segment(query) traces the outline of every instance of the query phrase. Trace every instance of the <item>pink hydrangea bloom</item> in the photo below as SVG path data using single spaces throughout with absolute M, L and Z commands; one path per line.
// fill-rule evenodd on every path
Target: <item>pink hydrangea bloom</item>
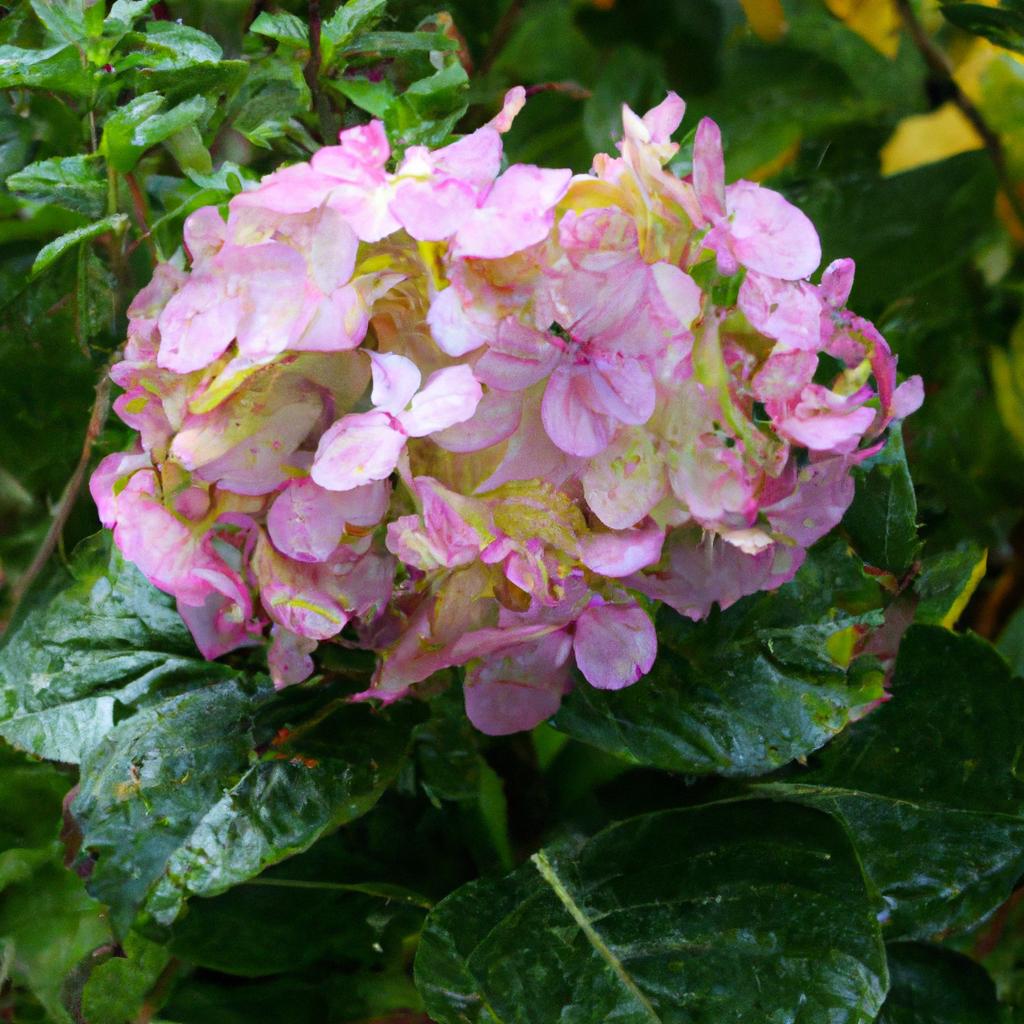
M 502 139 L 526 97 L 514 88 L 492 122 L 438 150 L 416 145 L 395 158 L 381 122 L 348 129 L 309 161 L 279 170 L 220 210 L 198 209 L 183 226 L 188 271 L 164 263 L 132 303 L 115 411 L 139 435 L 134 449 L 104 458 L 90 484 L 102 519 L 125 556 L 174 599 L 202 654 L 212 659 L 244 645 L 263 644 L 275 684 L 294 685 L 312 676 L 317 644 L 342 641 L 378 655 L 372 686 L 356 699 L 397 700 L 440 669 L 464 666 L 466 711 L 475 726 L 494 735 L 530 728 L 553 714 L 574 683 L 610 690 L 641 684 L 658 652 L 650 605 L 659 601 L 694 619 L 793 578 L 808 547 L 837 525 L 853 498 L 852 467 L 877 448 L 888 424 L 915 411 L 923 396 L 919 378 L 897 383 L 896 359 L 875 326 L 845 308 L 855 276 L 852 260 L 836 260 L 813 282 L 822 253 L 814 225 L 779 193 L 744 180 L 727 185 L 719 129 L 705 118 L 695 133 L 692 175 L 681 179 L 668 169 L 685 106 L 674 93 L 642 117 L 625 107 L 618 155 L 598 155 L 589 174 L 502 162 Z M 720 308 L 706 282 L 741 274 L 735 306 Z

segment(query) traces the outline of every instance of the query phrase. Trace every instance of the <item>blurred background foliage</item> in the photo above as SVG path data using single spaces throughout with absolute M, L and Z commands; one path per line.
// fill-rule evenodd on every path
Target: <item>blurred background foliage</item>
M 173 256 L 187 212 L 226 199 L 250 179 L 333 141 L 338 128 L 379 116 L 398 145 L 439 142 L 489 119 L 509 85 L 524 84 L 532 96 L 507 139 L 508 160 L 587 169 L 592 153 L 613 146 L 624 102 L 642 112 L 674 88 L 689 104 L 684 134 L 709 114 L 723 127 L 728 175 L 769 182 L 808 212 L 821 233 L 826 260 L 851 255 L 859 266 L 851 306 L 877 324 L 899 354 L 901 372 L 924 376 L 927 402 L 904 429 L 926 559 L 958 554 L 977 569 L 981 547 L 989 556 L 962 622 L 996 644 L 1018 674 L 1024 669 L 1024 13 L 1018 2 L 976 4 L 905 0 L 454 0 L 353 0 L 346 4 L 233 0 L 120 0 L 113 4 L 27 0 L 2 7 L 0 50 L 0 390 L 0 619 L 51 552 L 58 561 L 98 525 L 80 478 L 102 455 L 125 445 L 128 433 L 102 416 L 109 398 L 97 384 L 122 339 L 126 301 L 148 279 L 154 259 Z M 202 902 L 168 934 L 112 936 L 105 912 L 64 865 L 76 837 L 58 838 L 62 801 L 75 772 L 0 750 L 0 1021 L 204 1022 L 425 1021 L 409 976 L 410 942 L 431 903 L 476 874 L 509 869 L 552 826 L 589 831 L 623 814 L 698 801 L 714 783 L 642 769 L 541 727 L 536 735 L 488 745 L 465 725 L 457 696 L 416 733 L 415 756 L 372 814 L 251 884 Z M 1002 997 L 1024 1007 L 1024 907 L 1016 897 L 980 929 L 955 943 L 989 968 Z M 355 873 L 409 888 L 355 894 L 322 882 Z M 687 173 L 689 135 L 674 165 Z

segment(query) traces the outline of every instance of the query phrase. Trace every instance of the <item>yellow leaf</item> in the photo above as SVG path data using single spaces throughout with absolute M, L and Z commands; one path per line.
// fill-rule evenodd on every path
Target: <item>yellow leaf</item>
M 1024 451 L 1024 321 L 1019 321 L 1011 335 L 1009 351 L 999 348 L 991 350 L 991 366 L 997 407 L 1001 418 L 1008 431 Z
M 893 0 L 825 0 L 827 6 L 832 13 L 846 24 L 849 29 L 859 35 L 882 54 L 893 59 L 898 52 L 900 40 L 900 19 Z
M 770 43 L 777 42 L 785 33 L 788 27 L 786 23 L 781 0 L 740 0 L 751 29 L 762 40 Z
M 983 143 L 979 135 L 953 102 L 949 101 L 931 113 L 911 116 L 902 120 L 880 152 L 882 175 L 892 175 L 947 158 L 957 154 L 981 148 Z

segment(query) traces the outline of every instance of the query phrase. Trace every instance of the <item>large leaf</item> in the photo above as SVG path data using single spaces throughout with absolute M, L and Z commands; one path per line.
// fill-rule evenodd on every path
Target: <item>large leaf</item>
M 997 1024 L 1004 1019 L 998 1005 L 994 986 L 984 969 L 962 955 L 942 948 L 913 943 L 896 943 L 888 946 L 888 959 L 891 978 L 891 987 L 876 1024 Z
M 825 816 L 754 801 L 656 813 L 617 824 L 584 842 L 543 849 L 507 879 L 471 882 L 441 903 L 428 917 L 416 962 L 416 978 L 431 1017 L 442 1024 L 572 1021 L 668 1022 L 714 1021 L 718 1024 L 789 1019 L 797 1006 L 801 1022 L 839 1024 L 874 1020 L 887 985 L 885 959 L 874 911 L 855 857 L 842 831 Z
M 97 859 L 90 880 L 90 891 L 110 905 L 113 924 L 122 931 L 139 917 L 167 925 L 176 918 L 189 895 L 213 896 L 259 873 L 264 868 L 306 848 L 327 831 L 368 811 L 403 764 L 416 707 L 406 704 L 387 713 L 351 703 L 334 688 L 325 686 L 276 694 L 267 682 L 233 679 L 182 694 L 145 708 L 112 730 L 82 764 L 81 787 L 73 809 L 84 832 L 84 848 Z
M 70 577 L 61 573 L 36 599 L 32 608 L 9 628 L 0 651 L 0 735 L 11 743 L 39 756 L 75 764 L 112 728 L 118 714 L 158 688 L 178 688 L 225 678 L 232 673 L 226 666 L 202 660 L 171 599 L 151 586 L 137 569 L 123 559 L 102 533 L 81 546 L 72 564 Z
M 833 658 L 830 647 L 866 620 L 834 606 L 849 598 L 863 600 L 864 583 L 859 564 L 840 543 L 831 543 L 815 552 L 794 581 L 776 592 L 751 598 L 697 626 L 664 607 L 658 615 L 659 657 L 652 672 L 630 688 L 615 692 L 598 690 L 580 682 L 552 721 L 556 728 L 628 760 L 688 774 L 752 775 L 767 772 L 821 746 L 848 724 L 851 711 L 878 696 L 879 677 L 856 662 L 849 670 Z
M 884 449 L 854 470 L 857 483 L 855 498 L 844 519 L 844 523 L 859 553 L 872 565 L 901 575 L 908 570 L 919 549 L 916 520 L 917 504 L 899 428 L 894 426 Z
M 1024 737 L 1024 684 L 1011 678 L 1006 665 L 990 645 L 973 636 L 959 636 L 935 626 L 913 626 L 902 641 L 890 700 L 834 741 L 803 771 L 795 770 L 783 781 L 758 788 L 829 811 L 842 821 L 854 839 L 866 871 L 889 905 L 884 919 L 889 937 L 926 937 L 945 930 L 969 925 L 1004 900 L 1024 868 L 1024 783 L 1019 774 L 1019 754 Z
M 22 87 L 48 89 L 81 97 L 88 97 L 93 89 L 93 72 L 83 65 L 80 51 L 76 46 L 60 43 L 45 49 L 24 49 L 14 46 L 0 46 L 0 88 L 7 89 Z

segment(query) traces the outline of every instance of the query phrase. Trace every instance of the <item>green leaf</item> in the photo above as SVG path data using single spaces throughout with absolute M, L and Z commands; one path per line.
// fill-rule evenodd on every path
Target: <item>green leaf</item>
M 231 675 L 227 666 L 202 661 L 187 630 L 174 608 L 173 600 L 150 585 L 136 568 L 123 560 L 102 533 L 77 550 L 69 575 L 58 576 L 38 598 L 33 607 L 7 630 L 0 652 L 0 735 L 14 745 L 51 760 L 76 763 L 113 727 L 116 717 L 154 691 L 207 682 Z
M 920 547 L 917 535 L 917 505 L 899 427 L 895 425 L 883 450 L 854 469 L 857 486 L 855 497 L 843 521 L 857 551 L 868 563 L 901 576 L 909 569 Z
M 889 700 L 835 740 L 812 760 L 809 771 L 794 770 L 780 782 L 762 784 L 757 788 L 829 811 L 846 825 L 868 875 L 887 903 L 885 922 L 888 937 L 925 938 L 946 930 L 966 927 L 1004 901 L 1024 867 L 1024 781 L 1019 776 L 1020 724 L 1024 719 L 1024 689 L 991 646 L 975 636 L 958 636 L 938 626 L 912 626 L 902 641 Z
M 129 223 L 125 214 L 114 214 L 93 223 L 66 233 L 46 245 L 38 254 L 33 264 L 31 274 L 35 276 L 43 272 L 61 256 L 83 242 L 111 231 L 121 233 Z
M 81 41 L 87 33 L 84 18 L 84 5 L 82 0 L 30 0 L 32 9 L 50 34 L 65 43 L 75 43 Z
M 997 642 L 997 648 L 1009 664 L 1014 675 L 1024 677 L 1024 608 L 1019 608 L 1010 619 L 1004 628 Z
M 0 957 L 14 985 L 32 991 L 46 1009 L 50 1020 L 67 1024 L 71 1019 L 61 1000 L 61 991 L 69 970 L 96 946 L 108 938 L 100 907 L 87 897 L 81 880 L 61 865 L 62 848 L 58 840 L 62 800 L 72 780 L 49 765 L 34 763 L 0 744 Z
M 83 1019 L 87 1021 L 120 1023 L 137 1020 L 148 995 L 170 959 L 170 954 L 164 946 L 149 941 L 136 933 L 129 933 L 125 938 L 123 956 L 113 956 L 96 966 L 90 973 L 82 992 L 82 1005 Z
M 95 72 L 83 66 L 81 55 L 76 46 L 62 44 L 44 49 L 27 49 L 6 45 L 0 46 L 0 90 L 22 87 L 52 90 L 77 97 L 89 97 L 93 89 Z
M 264 682 L 249 683 L 237 679 L 194 690 L 145 708 L 114 728 L 82 764 L 81 787 L 73 809 L 83 828 L 85 848 L 98 858 L 89 883 L 90 891 L 111 906 L 111 921 L 122 932 L 137 919 L 170 925 L 191 895 L 212 896 L 258 874 L 267 866 L 309 847 L 322 834 L 368 811 L 395 776 L 404 759 L 416 706 L 406 705 L 384 714 L 364 705 L 352 705 L 330 687 L 277 694 Z
M 877 613 L 860 616 L 837 610 L 845 588 L 859 589 L 864 583 L 858 563 L 839 543 L 815 549 L 793 582 L 774 592 L 746 599 L 724 613 L 696 626 L 665 607 L 658 613 L 659 657 L 651 673 L 633 686 L 617 692 L 599 690 L 579 682 L 551 722 L 559 730 L 635 763 L 688 774 L 754 775 L 774 769 L 823 745 L 849 723 L 851 711 L 880 696 L 880 676 L 856 662 L 848 671 L 829 649 L 869 621 L 877 621 Z
M 941 625 L 949 629 L 953 628 L 985 574 L 987 565 L 987 552 L 976 543 L 966 542 L 954 550 L 927 557 L 923 560 L 920 573 L 915 580 L 913 588 L 919 599 L 915 614 L 915 621 L 925 624 Z
M 309 35 L 306 23 L 295 15 L 285 12 L 273 14 L 262 11 L 251 24 L 250 31 L 274 40 L 289 48 L 309 48 Z
M 895 943 L 888 947 L 891 987 L 876 1024 L 999 1024 L 1004 1020 L 997 1001 L 994 987 L 985 970 L 963 955 L 939 947 L 912 943 Z
M 116 0 L 111 6 L 106 22 L 117 22 L 130 27 L 135 21 L 154 7 L 158 0 Z
M 55 204 L 93 218 L 101 216 L 105 210 L 106 196 L 106 182 L 95 157 L 80 156 L 54 157 L 30 164 L 7 178 L 6 185 L 10 191 L 35 202 Z
M 383 119 L 388 118 L 396 98 L 394 87 L 388 80 L 373 81 L 361 78 L 328 79 L 329 87 L 338 92 L 357 106 L 375 117 Z
M 368 27 L 382 16 L 386 7 L 387 0 L 346 0 L 322 26 L 322 36 L 335 47 L 343 46 L 349 42 L 356 33 Z
M 166 111 L 161 110 L 166 100 L 159 93 L 148 93 L 136 98 L 126 105 L 117 109 L 105 122 L 101 148 L 113 166 L 122 173 L 131 171 L 145 151 L 152 146 L 167 139 L 205 117 L 208 112 L 208 103 L 203 96 L 195 96 Z
M 378 54 L 382 56 L 402 56 L 412 53 L 422 53 L 453 50 L 457 49 L 457 42 L 442 32 L 410 32 L 381 31 L 364 33 L 342 49 L 348 54 Z
M 991 7 L 978 3 L 943 3 L 941 9 L 944 16 L 953 24 L 967 31 L 985 38 L 998 45 L 1017 52 L 1024 52 L 1024 5 L 1013 0 L 1005 0 L 999 7 Z
M 442 902 L 427 918 L 416 962 L 416 981 L 432 1019 L 444 1024 L 476 1022 L 627 1021 L 709 1020 L 721 1024 L 784 1019 L 799 1005 L 802 1020 L 835 1024 L 871 1021 L 881 1005 L 887 983 L 885 958 L 872 905 L 855 857 L 841 830 L 823 814 L 797 814 L 768 802 L 739 802 L 657 813 L 622 822 L 579 844 L 544 848 L 507 879 L 473 881 Z

